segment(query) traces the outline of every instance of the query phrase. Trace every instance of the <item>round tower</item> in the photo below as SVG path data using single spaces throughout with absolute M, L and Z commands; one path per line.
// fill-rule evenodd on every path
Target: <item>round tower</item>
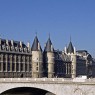
M 32 77 L 35 78 L 39 78 L 43 77 L 43 53 L 39 42 L 37 36 L 36 36 L 33 43 L 32 48 Z
M 71 77 L 74 78 L 76 77 L 76 51 L 75 47 L 73 47 L 71 40 L 67 49 L 67 50 L 68 57 L 69 55 L 72 63 L 71 64 Z
M 46 44 L 44 52 L 45 52 L 46 65 L 47 73 L 47 77 L 49 78 L 53 78 L 54 76 L 54 67 L 55 61 L 54 56 L 55 58 L 54 53 L 54 49 L 52 45 L 52 43 L 50 39 L 50 36 Z
M 71 55 L 72 66 L 72 70 L 71 68 L 72 71 L 71 70 L 72 73 L 72 78 L 75 78 L 76 76 L 76 53 L 72 54 Z

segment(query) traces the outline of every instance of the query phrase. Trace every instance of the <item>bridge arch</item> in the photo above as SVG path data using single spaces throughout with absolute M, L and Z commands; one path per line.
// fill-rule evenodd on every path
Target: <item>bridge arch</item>
M 3 92 L 4 94 L 4 92 L 12 90 L 18 88 L 25 88 L 23 89 L 27 88 L 31 89 L 35 89 L 36 92 L 38 90 L 43 92 L 44 93 L 53 93 L 51 94 L 45 94 L 48 95 L 56 95 L 52 89 L 49 89 L 48 85 L 47 87 L 43 84 L 44 85 L 40 84 L 35 84 L 31 83 L 33 84 L 27 83 L 4 83 L 6 84 L 1 84 L 0 87 L 0 95 L 2 95 Z M 39 93 L 38 95 L 40 95 Z M 49 86 L 50 86 L 50 85 L 49 84 Z M 44 94 L 43 93 L 43 95 L 44 95 Z
M 17 87 L 19 88 L 15 88 L 9 89 L 1 93 L 0 95 L 19 95 L 17 94 L 22 95 L 56 95 L 48 91 L 42 89 L 30 87 Z

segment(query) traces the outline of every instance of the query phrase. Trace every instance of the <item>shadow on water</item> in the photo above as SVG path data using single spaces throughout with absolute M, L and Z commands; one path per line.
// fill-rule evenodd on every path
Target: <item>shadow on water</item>
M 55 94 L 48 92 L 48 91 L 36 88 L 24 87 L 19 87 L 21 88 L 16 88 L 8 90 L 0 94 L 1 95 L 55 95 Z

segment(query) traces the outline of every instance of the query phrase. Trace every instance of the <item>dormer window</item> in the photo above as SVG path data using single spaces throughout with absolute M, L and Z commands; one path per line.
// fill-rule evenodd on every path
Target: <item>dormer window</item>
M 8 44 L 6 47 L 6 50 L 9 50 Z
M 27 48 L 26 49 L 26 50 L 29 54 L 30 50 Z
M 13 50 L 13 46 L 11 46 L 11 50 Z
M 19 50 L 21 53 L 22 49 L 21 46 Z
M 19 48 L 15 47 L 15 51 L 19 50 L 17 49 Z
M 23 51 L 26 52 L 26 48 L 24 48 Z
M 4 50 L 5 49 L 5 45 L 2 45 L 2 49 Z

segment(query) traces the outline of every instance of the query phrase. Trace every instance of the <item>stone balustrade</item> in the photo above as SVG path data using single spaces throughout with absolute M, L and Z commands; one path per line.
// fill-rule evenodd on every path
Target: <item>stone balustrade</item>
M 88 84 L 91 83 L 89 84 L 94 83 L 95 85 L 95 78 L 89 79 L 75 78 L 74 79 L 70 78 L 0 78 L 0 83 L 4 82 L 2 83 L 6 82 L 4 83 L 9 82 L 9 83 L 12 82 L 22 82 L 20 83 L 25 82 L 30 82 L 41 83 L 39 82 L 48 83 L 84 83 Z

